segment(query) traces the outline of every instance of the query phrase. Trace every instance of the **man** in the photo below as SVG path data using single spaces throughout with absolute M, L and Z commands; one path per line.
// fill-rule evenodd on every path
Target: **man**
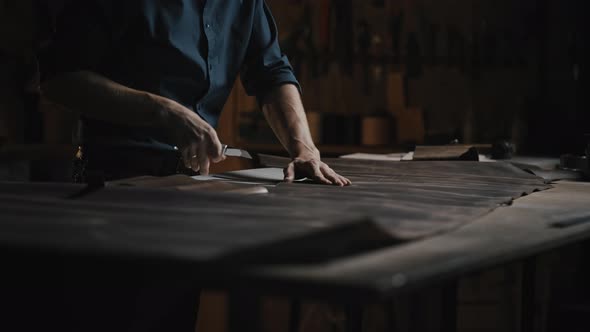
M 263 0 L 228 0 L 224 1 L 188 0 L 137 0 L 129 1 L 97 0 L 80 2 L 72 1 L 65 5 L 62 14 L 58 16 L 53 44 L 41 58 L 41 68 L 46 71 L 42 92 L 47 99 L 80 113 L 81 119 L 81 138 L 88 171 L 102 171 L 110 179 L 146 174 L 165 175 L 176 173 L 175 157 L 180 152 L 184 166 L 206 175 L 211 164 L 223 161 L 222 146 L 214 129 L 222 108 L 239 73 L 248 94 L 255 95 L 271 127 L 292 158 L 284 172 L 286 181 L 292 181 L 295 177 L 304 176 L 322 183 L 342 186 L 350 184 L 349 180 L 341 176 L 320 160 L 320 154 L 312 141 L 301 100 L 299 86 L 288 61 L 279 48 L 277 30 L 269 9 Z
M 275 24 L 268 8 L 263 0 L 103 0 L 81 1 L 70 0 L 58 9 L 47 8 L 46 12 L 55 12 L 53 39 L 39 56 L 42 79 L 42 93 L 46 99 L 79 113 L 81 121 L 80 136 L 85 164 L 78 170 L 88 176 L 94 172 L 103 173 L 107 180 L 142 175 L 169 175 L 183 170 L 176 168 L 181 154 L 182 166 L 207 175 L 210 164 L 223 161 L 222 147 L 214 128 L 235 80 L 239 73 L 247 93 L 256 96 L 269 123 L 292 158 L 284 173 L 286 182 L 303 175 L 322 183 L 342 186 L 350 184 L 349 180 L 337 174 L 320 160 L 320 155 L 311 138 L 300 96 L 299 85 L 286 58 L 280 51 Z M 60 305 L 54 304 L 48 315 L 62 331 L 77 330 L 172 331 L 193 329 L 199 287 L 179 273 L 171 291 L 158 275 L 169 276 L 172 272 L 149 265 L 139 272 L 123 262 L 116 269 L 111 261 L 107 269 L 101 270 L 100 285 L 112 285 L 105 290 L 96 285 L 85 285 L 86 280 L 95 280 L 97 276 L 79 277 L 77 273 L 66 273 Z M 96 264 L 88 262 L 90 272 L 94 271 Z M 73 271 L 83 270 L 76 265 L 69 268 Z M 51 0 L 49 8 L 57 3 Z

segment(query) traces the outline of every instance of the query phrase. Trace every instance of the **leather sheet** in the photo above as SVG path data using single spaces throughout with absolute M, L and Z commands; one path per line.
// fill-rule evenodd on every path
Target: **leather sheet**
M 334 159 L 327 161 L 333 168 L 354 181 L 352 186 L 343 188 L 300 182 L 291 184 L 281 183 L 267 186 L 269 194 L 243 195 L 237 193 L 110 186 L 76 199 L 67 199 L 82 188 L 72 184 L 0 183 L 0 246 L 66 250 L 99 254 L 129 255 L 146 257 L 186 259 L 195 262 L 230 261 L 235 262 L 277 262 L 284 258 L 290 260 L 308 260 L 312 257 L 327 258 L 360 250 L 369 250 L 375 246 L 385 246 L 444 232 L 476 219 L 502 204 L 506 204 L 526 193 L 549 188 L 541 179 L 506 163 L 483 163 L 464 161 L 394 162 Z M 284 166 L 288 160 L 270 156 L 261 156 L 261 161 L 270 166 Z
M 396 162 L 361 160 L 329 159 L 325 161 L 336 171 L 352 180 L 354 185 L 349 188 L 338 188 L 305 183 L 290 185 L 281 184 L 269 191 L 284 199 L 322 200 L 330 210 L 338 210 L 352 214 L 357 213 L 368 216 L 399 239 L 412 239 L 434 234 L 476 219 L 500 205 L 510 204 L 512 200 L 532 192 L 551 188 L 541 178 L 530 174 L 508 163 L 484 163 L 469 161 L 422 161 Z M 280 167 L 286 165 L 289 159 L 278 157 L 261 155 L 261 163 L 266 166 Z

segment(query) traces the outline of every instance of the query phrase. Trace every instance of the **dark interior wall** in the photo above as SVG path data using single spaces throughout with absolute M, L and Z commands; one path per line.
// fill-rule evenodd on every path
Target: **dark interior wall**
M 536 8 L 536 1 L 470 1 L 456 0 L 451 2 L 443 1 L 420 1 L 416 8 L 422 8 L 427 21 L 431 21 L 439 27 L 441 37 L 438 42 L 442 60 L 434 66 L 425 66 L 423 75 L 410 80 L 409 90 L 410 102 L 425 109 L 427 121 L 426 125 L 431 134 L 455 132 L 466 142 L 490 142 L 499 138 L 509 138 L 520 142 L 526 129 L 523 119 L 527 100 L 536 92 L 537 48 L 538 37 L 530 27 Z M 421 38 L 422 44 L 428 44 L 427 38 Z
M 479 1 L 457 0 L 440 1 L 432 0 L 382 1 L 383 6 L 374 6 L 381 1 L 352 0 L 353 28 L 349 40 L 358 57 L 359 20 L 367 20 L 372 33 L 382 39 L 382 58 L 374 59 L 371 65 L 380 66 L 387 73 L 401 72 L 407 78 L 404 87 L 405 107 L 423 109 L 427 134 L 433 143 L 444 143 L 446 139 L 458 137 L 465 142 L 490 142 L 500 138 L 513 140 L 523 152 L 535 152 L 562 153 L 580 150 L 583 132 L 588 132 L 588 112 L 584 110 L 587 102 L 581 87 L 585 77 L 586 47 L 583 1 L 573 0 L 554 2 L 543 0 L 485 0 Z M 367 114 L 390 107 L 384 95 L 391 91 L 383 80 L 372 85 L 370 93 L 363 93 L 362 61 L 353 61 L 352 76 L 333 63 L 325 66 L 329 69 L 315 78 L 305 66 L 310 64 L 303 61 L 301 77 L 304 87 L 306 108 L 324 112 L 334 112 Z M 268 0 L 277 20 L 283 41 L 288 41 L 293 31 L 299 29 L 306 15 L 311 17 L 312 35 L 315 41 L 321 33 L 320 25 L 323 4 L 330 1 L 292 1 Z M 401 61 L 396 62 L 391 40 L 391 21 L 403 11 Z M 407 47 L 412 35 L 416 36 L 418 52 Z M 319 59 L 337 56 L 319 47 Z M 416 73 L 416 61 L 419 69 Z
M 381 66 L 385 73 L 400 73 L 406 77 L 403 94 L 405 107 L 424 110 L 427 134 L 433 137 L 460 138 L 466 142 L 487 142 L 501 137 L 521 140 L 525 132 L 525 112 L 527 103 L 537 91 L 538 47 L 539 37 L 532 27 L 538 8 L 535 0 L 514 1 L 506 0 L 471 1 L 465 0 L 440 1 L 430 0 L 398 1 L 383 1 L 383 7 L 374 4 L 379 2 L 353 0 L 353 32 L 349 39 L 358 57 L 359 20 L 369 22 L 371 33 L 382 40 L 381 58 L 373 59 L 372 66 Z M 369 94 L 362 93 L 362 60 L 353 62 L 353 75 L 344 73 L 335 66 L 325 75 L 315 79 L 303 73 L 304 88 L 311 85 L 312 95 L 304 96 L 307 106 L 325 112 L 333 111 L 366 114 L 391 107 L 383 96 L 391 91 L 383 81 L 374 83 Z M 301 20 L 293 17 L 306 14 L 301 8 L 307 6 L 311 7 L 315 23 L 321 12 L 321 2 L 305 1 L 284 2 L 270 0 L 283 36 L 288 40 L 291 31 L 298 28 Z M 401 53 L 398 60 L 393 46 L 391 25 L 401 16 Z M 319 54 L 329 58 L 332 54 Z
M 37 54 L 38 50 L 50 41 L 52 27 L 48 12 L 50 8 L 57 9 L 64 0 L 43 1 L 39 0 L 24 0 L 20 1 L 0 0 L 0 143 L 12 144 L 31 143 L 38 143 L 67 144 L 71 143 L 71 129 L 73 121 L 73 115 L 61 109 L 57 110 L 57 105 L 49 104 L 41 98 L 39 86 L 40 81 Z
M 539 49 L 540 58 L 539 67 L 539 86 L 537 98 L 528 113 L 530 124 L 529 147 L 536 152 L 549 152 L 555 154 L 569 152 L 581 153 L 584 143 L 583 133 L 590 133 L 590 111 L 588 107 L 587 83 L 588 79 L 588 15 L 584 8 L 584 1 L 578 0 L 553 1 L 539 0 L 539 32 L 543 37 Z
M 23 132 L 26 126 L 26 118 L 24 112 L 26 102 L 24 92 L 33 56 L 34 32 L 35 28 L 34 24 L 32 1 L 20 1 L 0 0 L 0 141 L 11 143 L 22 143 L 25 138 Z
M 386 95 L 397 95 L 388 82 L 390 73 L 402 73 L 408 78 L 403 86 L 404 106 L 423 110 L 428 137 L 444 137 L 430 142 L 443 143 L 445 139 L 458 136 L 465 142 L 488 142 L 497 138 L 509 138 L 517 142 L 525 151 L 554 153 L 581 152 L 582 133 L 590 131 L 590 122 L 585 87 L 587 68 L 587 19 L 582 0 L 549 1 L 545 0 L 483 0 L 479 1 L 459 0 L 390 0 L 376 1 L 354 0 L 338 1 L 324 0 L 267 0 L 275 15 L 283 43 L 291 58 L 299 56 L 300 76 L 304 90 L 304 101 L 308 110 L 363 115 L 389 111 L 392 106 Z M 30 100 L 26 92 L 34 66 L 32 55 L 36 38 L 33 2 L 0 0 L 0 135 L 3 141 L 18 142 L 39 140 L 39 117 L 26 108 Z M 324 4 L 332 2 L 342 6 L 350 1 L 352 10 L 348 28 L 340 28 L 327 45 L 321 43 L 325 28 L 321 26 Z M 369 67 L 371 84 L 369 92 L 364 91 L 365 64 L 359 54 L 360 23 L 366 21 L 372 34 Z M 297 54 L 292 49 L 307 49 L 305 38 L 289 46 L 294 31 L 305 31 L 306 24 L 311 27 L 310 36 L 316 53 L 307 51 Z M 401 28 L 401 54 L 393 53 L 392 18 L 404 12 Z M 354 56 L 348 69 L 341 65 L 342 46 L 334 46 L 335 40 L 348 40 Z M 59 120 L 45 121 L 46 133 L 60 127 Z M 408 43 L 413 34 L 418 49 L 409 50 Z M 432 45 L 433 38 L 437 41 L 433 52 Z

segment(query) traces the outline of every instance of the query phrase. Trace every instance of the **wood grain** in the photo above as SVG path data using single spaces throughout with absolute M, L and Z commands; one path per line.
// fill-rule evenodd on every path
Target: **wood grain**
M 333 159 L 328 161 L 334 169 L 352 179 L 354 185 L 344 188 L 307 183 L 268 185 L 269 194 L 252 196 L 202 190 L 183 191 L 168 189 L 109 186 L 76 200 L 64 199 L 82 188 L 76 184 L 2 183 L 0 187 L 0 208 L 3 212 L 0 236 L 0 245 L 66 250 L 106 255 L 110 254 L 186 260 L 192 262 L 230 261 L 243 259 L 242 254 L 258 248 L 263 254 L 273 249 L 272 261 L 277 261 L 283 243 L 291 261 L 327 258 L 333 259 L 336 253 L 315 247 L 315 234 L 324 234 L 327 246 L 350 242 L 361 252 L 375 249 L 375 243 L 384 246 L 442 233 L 479 218 L 500 205 L 507 204 L 524 193 L 547 188 L 543 181 L 510 165 L 501 163 L 454 162 L 402 162 L 358 161 Z M 355 225 L 366 231 L 342 232 L 343 225 Z M 287 160 L 274 157 L 262 157 L 281 165 Z M 300 239 L 299 257 L 293 249 L 299 245 L 292 240 Z M 343 247 L 342 255 L 351 255 L 350 248 Z

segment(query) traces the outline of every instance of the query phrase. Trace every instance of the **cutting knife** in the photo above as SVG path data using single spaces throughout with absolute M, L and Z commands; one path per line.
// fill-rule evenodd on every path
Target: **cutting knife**
M 253 159 L 252 155 L 247 151 L 239 148 L 231 147 L 223 143 L 222 147 L 222 151 L 223 155 L 228 156 L 244 158 L 249 159 Z

